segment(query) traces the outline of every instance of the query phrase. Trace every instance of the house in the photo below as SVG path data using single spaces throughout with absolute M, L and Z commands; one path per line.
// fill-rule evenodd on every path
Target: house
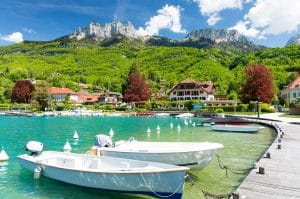
M 84 104 L 89 105 L 97 103 L 99 100 L 99 94 L 91 94 L 86 91 L 79 91 L 79 92 L 70 96 L 70 99 L 71 103 L 80 104 Z
M 115 92 L 106 91 L 102 93 L 100 93 L 99 98 L 99 104 L 103 104 L 116 105 L 120 105 L 122 103 L 122 99 L 123 97 L 121 93 Z
M 66 100 L 66 98 L 70 96 L 71 99 L 72 95 L 76 95 L 76 93 L 72 90 L 68 88 L 60 87 L 51 87 L 49 90 L 49 94 L 54 101 L 57 102 L 62 102 Z
M 169 92 L 169 96 L 171 101 L 174 100 L 200 100 L 207 101 L 214 100 L 214 95 L 215 87 L 211 81 L 200 82 L 196 82 L 196 81 L 190 78 L 188 78 L 173 86 Z
M 300 76 L 298 77 L 292 82 L 290 84 L 280 91 L 280 96 L 283 100 L 284 99 L 288 100 L 288 102 L 295 101 L 298 99 L 296 98 L 300 98 Z

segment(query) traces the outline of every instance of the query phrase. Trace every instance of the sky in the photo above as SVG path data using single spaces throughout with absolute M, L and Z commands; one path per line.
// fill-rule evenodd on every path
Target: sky
M 227 29 L 235 29 L 252 41 L 257 44 L 272 47 L 281 47 L 285 45 L 288 40 L 299 32 L 300 28 L 300 0 L 0 0 L 0 45 L 8 45 L 28 40 L 48 41 L 70 34 L 80 27 L 85 27 L 91 22 L 96 22 L 102 24 L 118 21 L 125 23 L 129 21 L 134 25 L 140 35 L 159 35 L 168 37 L 174 39 L 182 39 L 190 32 L 194 30 L 206 28 Z

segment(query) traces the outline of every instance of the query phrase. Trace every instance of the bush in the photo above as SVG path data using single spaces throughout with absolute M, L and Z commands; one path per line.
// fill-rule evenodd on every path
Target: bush
M 263 103 L 261 104 L 260 105 L 260 110 L 261 112 L 270 113 L 274 113 L 275 111 L 275 109 L 269 106 L 271 105 L 264 103 Z
M 224 112 L 222 108 L 218 108 L 214 111 L 217 113 L 223 113 Z

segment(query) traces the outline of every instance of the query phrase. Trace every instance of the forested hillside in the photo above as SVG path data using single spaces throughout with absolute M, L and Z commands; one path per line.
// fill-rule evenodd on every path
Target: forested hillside
M 17 80 L 28 78 L 47 80 L 54 86 L 65 86 L 76 90 L 80 89 L 77 83 L 82 83 L 89 84 L 91 89 L 96 86 L 102 90 L 107 89 L 114 91 L 122 92 L 122 86 L 126 81 L 132 63 L 136 63 L 140 72 L 144 74 L 154 92 L 158 90 L 160 80 L 166 80 L 166 86 L 168 90 L 174 83 L 189 77 L 199 81 L 206 80 L 211 80 L 217 85 L 217 94 L 228 94 L 232 91 L 238 91 L 243 80 L 243 71 L 245 67 L 252 63 L 261 63 L 267 65 L 272 69 L 274 76 L 276 89 L 281 88 L 292 80 L 294 74 L 289 72 L 297 72 L 300 68 L 300 45 L 292 45 L 282 48 L 271 48 L 249 53 L 241 54 L 237 55 L 230 51 L 218 48 L 212 48 L 202 49 L 187 47 L 170 47 L 144 46 L 133 42 L 125 41 L 104 47 L 96 45 L 72 42 L 66 43 L 59 41 L 53 42 L 26 42 L 9 46 L 0 47 L 0 100 L 7 94 L 9 89 L 13 84 Z

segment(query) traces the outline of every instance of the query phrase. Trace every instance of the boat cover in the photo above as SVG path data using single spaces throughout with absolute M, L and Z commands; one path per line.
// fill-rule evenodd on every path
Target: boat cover
M 112 147 L 113 145 L 113 143 L 111 137 L 106 135 L 100 134 L 98 135 L 96 135 L 95 138 L 95 146 L 100 147 Z

